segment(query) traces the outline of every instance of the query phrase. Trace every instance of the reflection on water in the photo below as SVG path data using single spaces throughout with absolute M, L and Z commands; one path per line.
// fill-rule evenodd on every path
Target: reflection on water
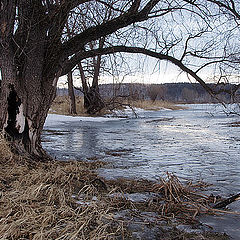
M 227 123 L 233 122 L 240 119 L 233 117 L 228 117 L 221 111 L 221 107 L 214 105 L 189 105 L 189 109 L 184 110 L 170 111 L 164 110 L 156 112 L 141 112 L 139 118 L 135 119 L 121 119 L 117 120 L 100 122 L 83 121 L 56 123 L 56 126 L 46 124 L 43 136 L 43 145 L 47 151 L 58 159 L 84 159 L 96 157 L 102 158 L 107 161 L 112 162 L 111 167 L 100 169 L 99 173 L 104 176 L 109 178 L 124 177 L 138 177 L 152 179 L 157 179 L 167 171 L 176 173 L 176 175 L 185 179 L 202 180 L 214 184 L 214 194 L 228 195 L 238 193 L 240 188 L 240 166 L 239 162 L 240 156 L 240 128 L 236 128 L 230 127 Z M 240 235 L 240 231 L 235 225 L 231 227 Z M 55 132 L 63 133 L 65 134 L 53 134 Z

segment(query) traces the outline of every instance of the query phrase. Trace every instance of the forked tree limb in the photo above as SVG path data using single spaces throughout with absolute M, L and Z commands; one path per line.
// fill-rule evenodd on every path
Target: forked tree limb
M 61 51 L 61 56 L 63 59 L 68 57 L 83 49 L 83 46 L 87 43 L 93 40 L 99 39 L 101 37 L 106 36 L 113 33 L 117 30 L 128 26 L 132 24 L 137 22 L 141 22 L 147 20 L 151 11 L 161 0 L 149 0 L 145 5 L 139 12 L 137 8 L 129 9 L 136 11 L 127 11 L 119 16 L 115 18 L 96 26 L 91 27 L 78 34 L 66 42 L 62 44 Z M 162 13 L 165 14 L 169 13 L 169 10 Z M 139 2 L 137 0 L 136 0 L 133 3 Z

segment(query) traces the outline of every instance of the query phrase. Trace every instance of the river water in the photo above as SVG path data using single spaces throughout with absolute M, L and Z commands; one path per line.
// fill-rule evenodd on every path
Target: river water
M 196 181 L 200 180 L 215 185 L 208 191 L 223 196 L 229 196 L 240 192 L 240 127 L 235 127 L 228 125 L 232 122 L 239 121 L 239 117 L 233 116 L 227 116 L 223 107 L 215 104 L 200 104 L 196 105 L 186 105 L 187 109 L 182 110 L 138 111 L 138 118 L 134 118 L 133 114 L 128 111 L 129 118 L 86 118 L 49 115 L 46 122 L 42 139 L 44 148 L 53 156 L 59 159 L 72 159 L 87 160 L 100 159 L 110 162 L 109 167 L 99 169 L 99 174 L 107 178 L 143 178 L 156 180 L 166 172 L 171 172 L 184 179 L 190 179 Z M 225 216 L 223 217 L 209 217 L 201 220 L 220 230 L 229 234 L 235 239 L 239 239 L 240 233 L 240 216 Z M 239 201 L 228 206 L 231 210 L 240 212 L 240 205 Z

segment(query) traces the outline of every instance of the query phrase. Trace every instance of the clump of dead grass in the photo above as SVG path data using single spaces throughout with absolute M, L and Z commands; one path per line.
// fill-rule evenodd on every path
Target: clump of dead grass
M 190 182 L 186 183 L 182 183 L 177 176 L 173 175 L 175 174 L 166 173 L 166 177 L 161 177 L 157 183 L 156 182 L 142 179 L 138 180 L 127 180 L 121 179 L 117 181 L 111 180 L 107 183 L 113 186 L 117 189 L 119 189 L 122 194 L 122 201 L 118 206 L 128 205 L 129 206 L 133 206 L 139 210 L 144 211 L 150 211 L 158 213 L 158 216 L 163 219 L 172 219 L 174 218 L 187 223 L 193 224 L 197 222 L 197 216 L 204 214 L 213 214 L 217 215 L 222 213 L 235 214 L 240 214 L 238 213 L 216 209 L 213 208 L 213 207 L 217 201 L 222 201 L 221 196 L 217 198 L 211 195 L 204 194 L 202 193 L 209 185 L 203 182 L 194 183 Z M 154 193 L 155 195 L 146 202 L 133 203 L 124 197 L 124 193 Z
M 1 168 L 0 175 L 0 239 L 113 239 L 113 235 L 116 236 L 120 230 L 119 226 L 109 221 L 103 221 L 103 219 L 111 219 L 112 215 L 109 212 L 109 207 L 105 201 L 92 201 L 88 204 L 77 204 L 76 200 L 73 196 L 81 193 L 86 186 L 90 186 L 87 191 L 89 195 L 97 194 L 99 200 L 101 198 L 100 193 L 94 185 L 94 181 L 97 177 L 95 170 L 97 167 L 102 166 L 102 162 L 90 163 L 68 162 L 59 162 L 55 161 L 40 163 L 32 162 L 28 160 L 23 161 L 16 156 L 8 154 L 6 159 L 3 154 L 9 153 L 10 149 L 6 142 L 2 139 L 1 144 L 1 155 L 0 164 Z M 89 190 L 94 188 L 94 192 Z

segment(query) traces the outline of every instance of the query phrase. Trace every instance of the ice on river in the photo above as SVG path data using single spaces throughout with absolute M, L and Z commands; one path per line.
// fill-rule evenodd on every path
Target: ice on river
M 226 114 L 226 110 L 221 105 L 211 104 L 199 104 L 197 105 L 187 105 L 188 109 L 171 111 L 164 110 L 158 111 L 143 111 L 137 110 L 138 118 L 134 118 L 130 110 L 127 114 L 131 118 L 115 118 L 111 117 L 107 118 L 102 117 L 98 118 L 74 117 L 55 115 L 49 115 L 44 128 L 43 139 L 43 145 L 47 151 L 58 159 L 102 159 L 112 163 L 107 167 L 99 170 L 99 174 L 108 178 L 115 178 L 119 177 L 157 179 L 167 171 L 175 173 L 176 175 L 185 179 L 202 180 L 215 185 L 211 190 L 214 194 L 218 194 L 226 196 L 239 192 L 240 188 L 240 128 L 229 126 L 230 122 L 240 121 L 239 117 Z M 227 225 L 235 231 L 238 236 L 240 235 L 240 227 L 233 223 Z M 236 210 L 240 211 L 239 204 L 231 205 L 232 210 Z M 226 232 L 232 231 L 225 229 Z

